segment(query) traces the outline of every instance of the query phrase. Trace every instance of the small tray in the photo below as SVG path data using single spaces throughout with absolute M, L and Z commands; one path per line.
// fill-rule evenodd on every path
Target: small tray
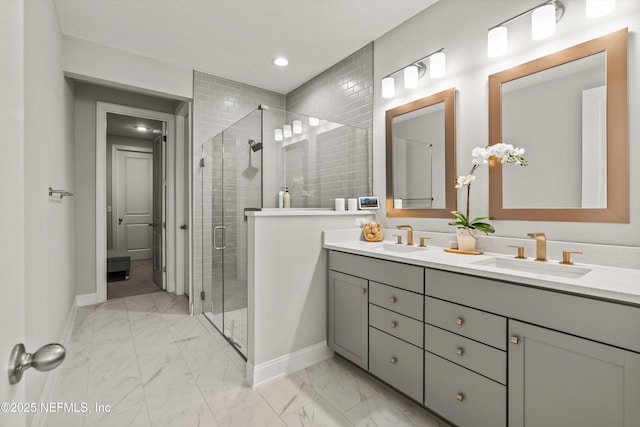
M 444 248 L 444 251 L 450 253 L 462 254 L 471 255 L 478 255 L 483 254 L 483 251 L 476 250 L 468 251 L 460 250 L 458 249 Z

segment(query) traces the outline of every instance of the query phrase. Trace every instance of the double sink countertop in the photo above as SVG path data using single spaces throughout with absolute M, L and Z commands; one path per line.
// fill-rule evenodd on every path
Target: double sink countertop
M 326 249 L 453 272 L 514 283 L 553 291 L 606 300 L 640 307 L 640 269 L 614 267 L 576 262 L 572 265 L 561 265 L 557 259 L 550 259 L 545 262 L 537 262 L 533 258 L 516 259 L 512 256 L 499 253 L 485 253 L 478 255 L 470 255 L 445 252 L 443 247 L 429 245 L 425 248 L 398 245 L 391 241 L 375 242 L 363 241 L 361 232 L 352 230 L 325 231 L 323 246 Z

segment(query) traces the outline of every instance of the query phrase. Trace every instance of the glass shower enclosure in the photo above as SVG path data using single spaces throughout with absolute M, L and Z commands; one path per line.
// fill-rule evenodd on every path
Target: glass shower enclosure
M 248 299 L 247 274 L 247 223 L 245 213 L 249 210 L 264 210 L 278 207 L 278 191 L 286 186 L 291 194 L 291 208 L 332 209 L 336 197 L 348 198 L 371 194 L 372 187 L 370 143 L 367 130 L 260 105 L 258 108 L 207 141 L 196 152 L 195 209 L 196 217 L 194 235 L 194 290 L 199 291 L 199 303 L 194 303 L 194 314 L 203 313 L 219 331 L 246 359 L 248 343 L 247 322 Z

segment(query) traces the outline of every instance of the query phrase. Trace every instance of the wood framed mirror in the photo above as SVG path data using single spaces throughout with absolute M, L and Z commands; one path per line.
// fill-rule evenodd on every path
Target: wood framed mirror
M 628 29 L 623 29 L 489 76 L 489 144 L 502 142 L 523 148 L 530 165 L 525 168 L 502 168 L 498 161 L 492 161 L 489 170 L 489 213 L 493 220 L 523 220 L 629 223 L 628 101 L 627 76 Z
M 455 166 L 455 88 L 446 90 L 386 111 L 386 215 L 393 217 L 451 218 L 451 211 L 456 210 L 456 195 L 454 184 L 456 175 Z

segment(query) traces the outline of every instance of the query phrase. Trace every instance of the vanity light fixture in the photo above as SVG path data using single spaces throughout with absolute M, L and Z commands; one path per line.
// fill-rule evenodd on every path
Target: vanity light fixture
M 138 125 L 134 127 L 136 128 L 135 129 L 140 132 L 148 132 L 149 130 L 150 129 L 142 125 Z
M 419 82 L 419 68 L 417 64 L 407 66 L 404 70 L 404 87 L 408 89 L 417 87 Z
M 508 44 L 508 31 L 505 25 L 521 17 L 531 13 L 531 28 L 533 40 L 540 40 L 555 34 L 556 24 L 564 14 L 565 8 L 564 4 L 559 0 L 547 0 L 547 1 L 506 20 L 493 27 L 488 30 L 488 38 L 487 53 L 490 58 L 501 56 L 506 53 Z
M 320 121 L 319 118 L 313 117 L 309 117 L 309 126 L 316 127 L 314 126 L 318 126 Z
M 393 76 L 403 70 L 404 80 L 404 87 L 408 89 L 417 87 L 420 78 L 425 74 L 427 67 L 423 61 L 429 59 L 430 78 L 438 78 L 444 76 L 446 72 L 446 58 L 444 52 L 444 48 L 442 48 L 424 57 L 417 60 L 406 66 L 394 71 L 383 78 L 381 82 L 381 94 L 383 98 L 392 98 L 395 94 L 395 80 Z
M 503 26 L 499 26 L 493 28 L 489 30 L 488 35 L 488 56 L 491 58 L 498 57 L 506 53 L 508 45 L 508 32 L 507 27 Z
M 396 95 L 395 94 L 395 81 L 393 77 L 388 76 L 382 79 L 382 97 L 385 98 L 391 98 Z
M 279 128 L 276 128 L 274 132 L 274 137 L 275 141 L 283 141 L 283 129 Z
M 302 132 L 302 121 L 300 120 L 293 120 L 292 123 L 292 128 L 293 134 L 301 134 Z
M 616 0 L 586 0 L 586 19 L 593 19 L 601 17 L 606 15 L 614 10 L 616 6 Z
M 546 4 L 539 7 L 532 12 L 531 19 L 532 40 L 540 40 L 549 37 L 555 33 L 556 29 L 556 8 L 554 4 Z
M 292 126 L 288 124 L 285 124 L 283 127 L 283 133 L 284 137 L 288 137 L 287 138 L 292 136 Z

